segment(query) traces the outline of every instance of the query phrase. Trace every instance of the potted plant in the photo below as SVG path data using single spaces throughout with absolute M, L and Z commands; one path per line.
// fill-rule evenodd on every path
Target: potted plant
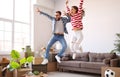
M 117 41 L 116 39 L 114 44 L 115 48 L 115 49 L 110 52 L 113 53 L 117 53 L 115 54 L 120 55 L 120 33 L 117 33 L 116 35 L 117 37 Z
M 23 68 L 25 63 L 27 63 L 25 62 L 29 63 L 33 62 L 33 56 L 30 56 L 26 58 L 27 57 L 22 58 L 20 57 L 20 53 L 16 50 L 12 50 L 10 55 L 11 57 L 11 59 L 9 65 L 8 64 L 7 68 L 9 71 L 13 71 L 14 69 L 14 75 L 15 77 L 20 77 L 21 75 L 19 73 L 19 72 L 24 71 L 23 75 L 24 74 L 27 72 L 31 72 L 31 69 L 29 69 Z M 19 76 L 18 76 L 18 75 L 19 75 Z
M 10 64 L 9 64 L 12 69 L 18 69 L 22 67 L 26 62 L 31 63 L 33 60 L 33 56 L 30 56 L 26 58 L 25 57 L 23 58 L 20 57 L 20 53 L 18 51 L 14 50 L 12 50 L 10 55 L 11 57 Z
M 36 77 L 40 77 L 40 72 L 38 71 L 33 71 L 34 76 Z

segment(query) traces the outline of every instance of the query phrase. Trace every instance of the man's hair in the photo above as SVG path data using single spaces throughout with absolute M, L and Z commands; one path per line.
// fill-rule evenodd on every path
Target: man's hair
M 76 11 L 77 14 L 78 11 L 78 7 L 76 6 L 72 6 L 72 9 L 73 7 Z
M 56 11 L 56 13 L 59 13 L 61 15 L 62 14 L 61 11 Z

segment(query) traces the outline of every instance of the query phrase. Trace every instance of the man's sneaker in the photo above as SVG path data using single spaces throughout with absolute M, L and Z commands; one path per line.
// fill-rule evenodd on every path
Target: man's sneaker
M 46 64 L 48 63 L 48 59 L 44 58 L 44 59 L 41 64 L 45 65 Z
M 61 63 L 60 58 L 57 54 L 55 57 L 58 63 Z
M 73 53 L 72 58 L 73 59 L 77 58 L 76 57 L 76 53 Z

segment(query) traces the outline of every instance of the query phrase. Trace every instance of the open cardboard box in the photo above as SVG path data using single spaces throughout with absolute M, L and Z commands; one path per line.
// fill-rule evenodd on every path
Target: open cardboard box
M 33 61 L 33 64 L 41 64 L 43 60 L 43 58 L 41 57 L 35 57 Z
M 14 70 L 13 75 L 13 77 L 26 77 L 24 75 L 28 72 L 32 70 L 28 68 L 22 68 L 20 69 Z

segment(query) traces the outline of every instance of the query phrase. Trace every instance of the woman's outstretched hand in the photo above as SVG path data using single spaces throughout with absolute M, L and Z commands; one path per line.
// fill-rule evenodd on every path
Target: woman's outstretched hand
M 69 0 L 66 0 L 66 5 L 68 5 Z

